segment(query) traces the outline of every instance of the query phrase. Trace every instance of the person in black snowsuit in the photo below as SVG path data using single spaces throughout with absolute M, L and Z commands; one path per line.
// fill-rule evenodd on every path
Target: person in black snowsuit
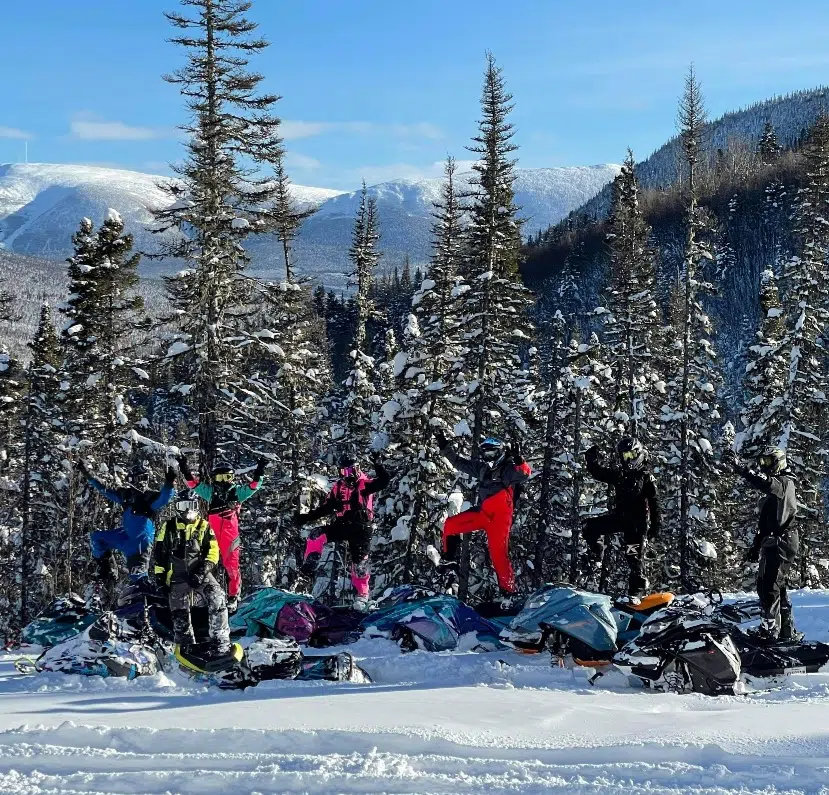
M 759 562 L 757 588 L 762 617 L 760 633 L 767 641 L 798 642 L 804 635 L 796 631 L 787 590 L 787 576 L 797 557 L 799 550 L 799 534 L 795 522 L 797 511 L 797 501 L 794 478 L 788 469 L 785 451 L 769 446 L 758 458 L 759 472 L 743 465 L 733 453 L 729 457 L 734 471 L 756 489 L 766 495 L 761 506 L 757 534 L 745 557 L 745 562 Z
M 339 462 L 340 478 L 320 505 L 307 513 L 296 512 L 295 519 L 297 525 L 301 526 L 327 516 L 335 514 L 334 520 L 324 528 L 320 528 L 307 539 L 303 567 L 306 572 L 313 571 L 320 557 L 323 547 L 329 542 L 347 542 L 352 563 L 350 576 L 359 600 L 367 601 L 370 591 L 369 553 L 371 544 L 374 495 L 386 488 L 390 479 L 379 455 L 375 454 L 371 458 L 375 473 L 373 479 L 363 473 L 356 459 L 348 455 L 342 456 Z
M 625 555 L 629 568 L 628 593 L 632 596 L 640 595 L 649 586 L 643 570 L 644 551 L 647 541 L 658 536 L 661 524 L 661 515 L 655 480 L 647 469 L 648 455 L 639 441 L 626 436 L 618 444 L 616 449 L 620 466 L 605 466 L 600 463 L 600 452 L 596 445 L 585 452 L 586 469 L 595 480 L 615 486 L 614 511 L 585 520 L 583 532 L 592 566 L 602 558 L 607 537 L 621 532 L 625 550 Z
M 199 500 L 194 493 L 183 493 L 175 503 L 176 515 L 163 524 L 156 537 L 154 548 L 154 572 L 158 586 L 168 593 L 175 641 L 183 649 L 195 643 L 190 611 L 193 595 L 199 595 L 207 607 L 209 618 L 209 634 L 214 646 L 211 653 L 220 656 L 230 651 L 230 636 L 227 605 L 224 590 L 213 574 L 220 562 L 220 549 L 213 530 L 209 523 L 199 515 Z

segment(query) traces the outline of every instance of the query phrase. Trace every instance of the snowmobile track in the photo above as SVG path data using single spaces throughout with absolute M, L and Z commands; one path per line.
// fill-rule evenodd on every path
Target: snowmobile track
M 453 793 L 609 795 L 615 793 L 722 795 L 731 794 L 824 793 L 829 758 L 731 754 L 717 745 L 664 746 L 652 744 L 557 750 L 463 746 L 449 741 L 390 734 L 368 734 L 360 737 L 340 732 L 261 732 L 251 751 L 231 751 L 235 732 L 174 730 L 142 735 L 131 743 L 123 730 L 104 731 L 75 726 L 46 730 L 7 732 L 0 735 L 0 793 L 150 795 L 185 792 L 212 793 L 363 793 L 433 793 L 440 795 Z M 179 746 L 183 749 L 175 754 L 161 749 Z

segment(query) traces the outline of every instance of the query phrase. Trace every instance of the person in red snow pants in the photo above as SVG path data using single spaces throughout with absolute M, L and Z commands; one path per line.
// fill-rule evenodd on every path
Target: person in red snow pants
M 222 562 L 228 578 L 228 609 L 230 613 L 236 609 L 241 591 L 239 517 L 241 504 L 254 495 L 260 488 L 266 464 L 265 458 L 259 460 L 249 484 L 236 484 L 233 467 L 223 464 L 217 465 L 212 472 L 210 483 L 201 483 L 190 471 L 185 458 L 181 457 L 178 461 L 187 486 L 208 504 L 208 521 L 216 537 L 220 550 Z
M 529 465 L 524 461 L 515 445 L 510 448 L 498 439 L 487 438 L 479 447 L 479 462 L 464 458 L 450 449 L 448 438 L 436 432 L 436 438 L 441 452 L 454 467 L 478 480 L 478 506 L 446 519 L 442 534 L 443 552 L 453 559 L 457 554 L 457 544 L 451 544 L 454 537 L 467 533 L 481 530 L 486 533 L 489 553 L 501 590 L 507 593 L 515 593 L 514 571 L 509 558 L 509 539 L 513 518 L 515 487 L 528 479 L 531 473 Z

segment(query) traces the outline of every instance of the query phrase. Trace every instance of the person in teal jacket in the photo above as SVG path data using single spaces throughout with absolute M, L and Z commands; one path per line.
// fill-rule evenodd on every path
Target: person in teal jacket
M 208 521 L 216 537 L 221 554 L 222 562 L 228 577 L 228 608 L 231 613 L 236 609 L 241 590 L 239 519 L 241 504 L 253 496 L 260 488 L 266 465 L 266 459 L 259 459 L 249 484 L 235 482 L 235 473 L 231 466 L 224 464 L 217 465 L 212 471 L 210 482 L 202 483 L 190 470 L 186 457 L 182 455 L 179 459 L 180 468 L 188 488 L 208 504 Z

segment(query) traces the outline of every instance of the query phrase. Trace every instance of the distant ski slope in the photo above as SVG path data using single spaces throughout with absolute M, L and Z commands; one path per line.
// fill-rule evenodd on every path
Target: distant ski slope
M 159 186 L 167 178 L 135 172 L 90 166 L 37 164 L 0 165 L 0 247 L 15 253 L 62 261 L 71 253 L 71 237 L 84 215 L 99 223 L 110 206 L 120 212 L 140 251 L 153 251 L 159 239 L 147 230 L 154 208 L 163 207 L 169 198 Z M 358 199 L 357 194 L 315 187 L 293 186 L 295 198 L 302 207 L 317 206 L 320 211 L 307 222 L 295 247 L 299 269 L 333 287 L 344 287 L 352 223 Z M 388 181 L 368 188 L 377 199 L 385 266 L 401 265 L 407 255 L 414 264 L 421 264 L 429 258 L 433 205 L 440 195 L 441 179 Z M 528 233 L 550 225 L 593 196 L 618 173 L 618 165 L 517 170 L 516 199 Z M 272 237 L 261 237 L 248 240 L 254 270 L 279 276 L 279 248 Z M 143 267 L 145 273 L 172 270 L 175 265 L 147 261 Z M 468 183 L 469 174 L 460 176 L 461 187 Z

